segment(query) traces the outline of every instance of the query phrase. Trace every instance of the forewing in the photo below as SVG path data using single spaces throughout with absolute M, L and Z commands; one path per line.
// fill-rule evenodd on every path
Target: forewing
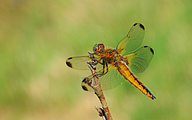
M 92 62 L 92 59 L 88 56 L 78 56 L 76 57 L 69 57 L 66 61 L 67 66 L 75 69 L 84 70 L 89 70 L 89 68 L 87 64 L 88 62 Z M 102 68 L 103 64 L 102 66 L 99 62 L 96 66 L 96 67 L 98 70 Z M 99 57 L 95 57 L 94 60 L 100 59 L 99 58 Z
M 152 59 L 152 58 L 154 54 L 154 52 L 152 48 L 148 46 L 144 46 L 142 47 L 135 52 L 131 54 L 124 57 L 124 59 L 128 60 L 128 64 L 129 68 L 133 71 L 131 72 L 141 72 L 145 71 L 149 64 Z
M 127 35 L 119 42 L 116 48 L 119 52 L 122 52 L 123 50 L 123 53 L 128 54 L 137 49 L 141 44 L 144 36 L 145 30 L 144 26 L 140 23 L 135 23 L 131 28 Z

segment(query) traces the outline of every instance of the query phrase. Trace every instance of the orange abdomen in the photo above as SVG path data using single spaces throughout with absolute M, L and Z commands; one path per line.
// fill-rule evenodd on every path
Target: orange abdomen
M 155 99 L 157 97 L 153 96 L 153 95 L 147 88 L 131 71 L 124 62 L 120 61 L 122 62 L 118 62 L 116 68 L 117 66 L 117 70 L 121 73 L 120 74 L 124 76 L 125 80 L 126 79 L 137 88 L 144 94 L 151 98 L 151 99 Z

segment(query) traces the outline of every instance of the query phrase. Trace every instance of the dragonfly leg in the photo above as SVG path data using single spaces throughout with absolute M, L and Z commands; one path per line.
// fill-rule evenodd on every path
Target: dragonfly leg
M 103 60 L 103 64 L 102 62 L 103 66 L 103 67 L 102 71 L 98 72 L 98 74 L 97 74 L 99 77 L 105 75 L 108 71 L 108 63 L 107 62 Z

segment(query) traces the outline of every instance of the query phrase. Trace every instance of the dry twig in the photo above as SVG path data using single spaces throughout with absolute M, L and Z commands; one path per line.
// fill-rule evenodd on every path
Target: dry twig
M 98 111 L 100 116 L 103 116 L 103 119 L 108 120 L 112 120 L 111 114 L 110 114 L 108 106 L 102 90 L 101 87 L 100 82 L 99 84 L 99 79 L 97 75 L 95 66 L 89 63 L 88 64 L 88 65 L 92 73 L 94 80 L 93 82 L 92 79 L 86 78 L 84 78 L 83 82 L 87 84 L 94 89 L 95 94 L 96 94 L 100 101 L 102 105 L 102 108 L 96 107 L 97 111 Z

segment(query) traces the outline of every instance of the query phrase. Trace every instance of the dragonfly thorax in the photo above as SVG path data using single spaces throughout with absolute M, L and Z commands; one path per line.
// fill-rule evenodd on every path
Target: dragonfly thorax
M 122 57 L 119 52 L 115 49 L 110 49 L 112 48 L 108 49 L 107 49 L 103 52 L 102 57 L 104 59 L 110 64 L 114 64 L 114 66 L 117 62 L 121 61 Z
M 108 63 L 110 64 L 114 64 L 122 59 L 122 57 L 119 52 L 115 49 L 109 48 L 110 49 L 105 49 L 104 45 L 102 44 L 97 44 L 93 47 L 94 55 L 95 53 L 98 57 L 99 56 Z

